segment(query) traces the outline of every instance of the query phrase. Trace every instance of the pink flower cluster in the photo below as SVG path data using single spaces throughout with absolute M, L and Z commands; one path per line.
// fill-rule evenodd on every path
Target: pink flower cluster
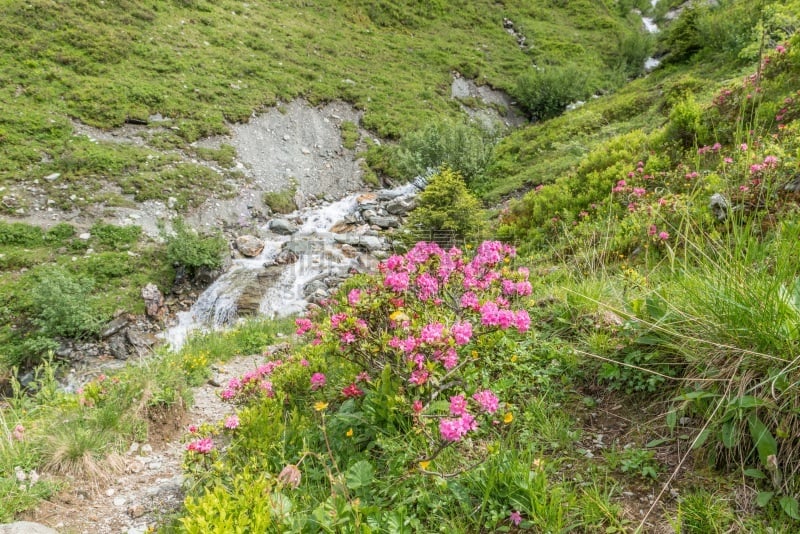
M 477 423 L 472 415 L 466 412 L 457 418 L 444 418 L 439 420 L 439 429 L 441 437 L 444 441 L 454 442 L 459 441 L 469 432 L 477 429 Z
M 326 376 L 322 373 L 317 372 L 317 373 L 312 374 L 311 379 L 310 377 L 311 389 L 313 391 L 319 389 L 325 386 L 326 382 Z
M 468 410 L 468 401 L 465 395 L 458 395 L 450 396 L 449 412 L 452 417 L 440 419 L 439 426 L 440 435 L 443 440 L 452 442 L 461 440 L 467 433 L 478 428 L 478 423 L 475 417 Z M 472 399 L 476 402 L 481 410 L 488 414 L 494 414 L 499 408 L 499 400 L 493 392 L 489 390 L 482 390 L 472 395 Z M 420 402 L 419 406 L 420 412 L 423 407 Z
M 224 428 L 231 430 L 239 427 L 240 423 L 238 416 L 234 414 L 226 418 L 223 424 Z
M 255 369 L 247 372 L 239 378 L 235 377 L 230 379 L 226 387 L 220 394 L 223 400 L 234 402 L 242 402 L 248 398 L 260 394 L 270 397 L 274 396 L 272 383 L 266 378 L 273 373 L 275 369 L 283 364 L 283 360 L 273 360 L 259 366 Z
M 342 389 L 342 393 L 345 398 L 356 398 L 364 395 L 364 391 L 359 388 L 355 383 L 352 383 Z
M 187 444 L 186 450 L 194 452 L 201 454 L 207 454 L 211 452 L 214 447 L 214 443 L 211 437 L 205 437 L 193 441 Z

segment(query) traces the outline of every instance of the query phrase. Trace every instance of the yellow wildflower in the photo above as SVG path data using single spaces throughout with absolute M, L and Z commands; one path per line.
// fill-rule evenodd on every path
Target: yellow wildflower
M 427 470 L 430 464 L 430 461 L 420 461 L 418 465 L 419 465 L 420 469 L 425 470 Z
M 351 428 L 346 432 L 346 436 L 348 437 L 352 437 L 354 434 L 353 429 Z
M 328 407 L 328 403 L 320 401 L 319 401 L 314 404 L 314 409 L 319 412 L 324 410 Z
M 397 322 L 398 321 L 408 321 L 409 317 L 403 312 L 399 310 L 396 311 L 389 315 L 390 320 Z
M 507 424 L 511 423 L 512 422 L 514 418 L 513 413 L 509 412 L 508 412 L 504 415 L 503 420 L 503 422 Z

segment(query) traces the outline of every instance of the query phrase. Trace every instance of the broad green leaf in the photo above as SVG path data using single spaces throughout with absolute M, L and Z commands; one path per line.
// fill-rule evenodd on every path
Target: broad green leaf
M 663 438 L 659 439 L 655 439 L 645 444 L 645 448 L 649 448 L 656 447 L 665 443 L 669 441 L 668 440 Z
M 755 444 L 762 465 L 767 465 L 767 458 L 771 455 L 777 455 L 777 443 L 775 439 L 764 424 L 755 413 L 751 413 L 748 417 L 748 423 L 751 436 Z
M 361 460 L 350 467 L 347 471 L 345 476 L 346 482 L 346 486 L 350 489 L 354 490 L 369 486 L 372 482 L 374 475 L 374 468 L 367 460 Z
M 696 439 L 692 446 L 693 449 L 697 449 L 701 447 L 705 443 L 708 438 L 710 433 L 707 427 L 700 434 Z
M 723 445 L 727 448 L 732 448 L 736 443 L 738 434 L 736 425 L 733 422 L 729 421 L 722 425 L 720 434 Z
M 795 498 L 788 496 L 784 496 L 780 498 L 779 503 L 784 513 L 793 519 L 800 520 L 800 507 L 798 506 L 798 502 Z
M 768 492 L 760 492 L 757 494 L 756 501 L 757 506 L 762 507 L 766 506 L 766 504 L 770 501 L 774 494 L 774 492 Z
M 676 426 L 677 422 L 677 411 L 675 410 L 671 410 L 673 411 L 668 412 L 666 416 L 666 423 L 669 429 L 673 431 Z

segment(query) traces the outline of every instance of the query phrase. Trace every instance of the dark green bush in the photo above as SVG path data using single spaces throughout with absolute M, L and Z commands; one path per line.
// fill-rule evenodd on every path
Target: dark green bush
M 96 223 L 90 230 L 92 236 L 96 238 L 101 244 L 107 247 L 115 249 L 127 248 L 136 243 L 141 235 L 142 231 L 141 227 L 137 226 L 118 226 L 110 224 L 100 223 Z
M 33 246 L 41 245 L 44 238 L 41 228 L 21 223 L 8 223 L 0 221 L 0 245 L 10 245 Z
M 185 267 L 191 276 L 201 267 L 216 269 L 221 267 L 223 263 L 223 253 L 227 248 L 227 242 L 220 234 L 205 236 L 200 235 L 193 229 L 188 228 L 182 219 L 176 219 L 173 224 L 174 235 L 167 236 L 167 259 L 171 262 Z
M 498 139 L 498 133 L 474 122 L 444 121 L 431 124 L 424 128 L 410 134 L 403 139 L 396 155 L 396 166 L 405 178 L 411 178 L 425 173 L 428 168 L 436 169 L 445 165 L 462 176 L 468 184 L 472 185 L 482 177 L 492 156 L 493 149 Z
M 532 119 L 545 120 L 561 114 L 570 103 L 588 96 L 587 74 L 574 65 L 568 65 L 561 67 L 547 67 L 537 70 L 532 70 L 518 78 L 514 94 L 519 104 L 528 114 Z

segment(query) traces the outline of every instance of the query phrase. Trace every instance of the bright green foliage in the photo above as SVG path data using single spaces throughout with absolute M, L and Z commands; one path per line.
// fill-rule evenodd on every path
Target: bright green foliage
M 263 203 L 267 206 L 274 212 L 280 214 L 287 214 L 296 210 L 297 206 L 294 199 L 296 192 L 296 186 L 279 191 L 273 192 L 265 192 L 263 195 Z
M 467 188 L 459 174 L 447 167 L 430 177 L 428 186 L 418 197 L 418 205 L 406 220 L 405 227 L 411 232 L 412 238 L 442 239 L 447 242 L 459 242 L 476 239 L 484 227 L 483 213 L 479 202 Z
M 39 272 L 30 293 L 32 322 L 38 327 L 40 333 L 49 337 L 62 337 L 79 338 L 93 335 L 99 330 L 102 320 L 92 308 L 90 295 L 94 285 L 93 279 L 75 277 L 62 268 L 53 267 Z
M 173 223 L 174 234 L 167 236 L 166 252 L 168 261 L 185 267 L 191 276 L 200 268 L 216 269 L 222 266 L 224 253 L 227 249 L 227 242 L 221 235 L 201 236 L 196 230 L 188 228 L 182 219 L 176 219 Z

